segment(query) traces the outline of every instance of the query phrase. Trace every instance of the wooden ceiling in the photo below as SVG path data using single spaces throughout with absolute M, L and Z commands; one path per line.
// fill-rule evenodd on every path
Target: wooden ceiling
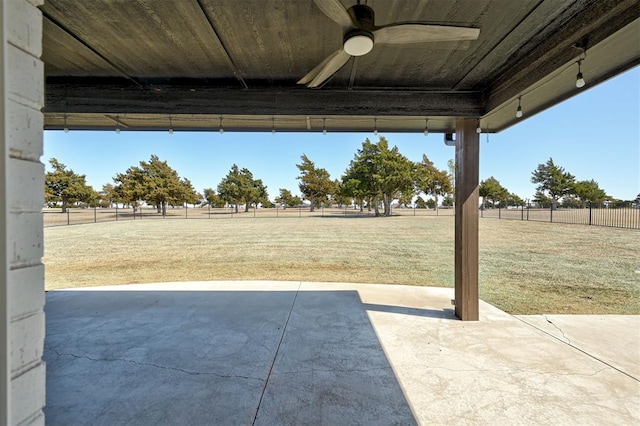
M 313 0 L 47 0 L 43 8 L 43 56 L 46 78 L 45 128 L 159 130 L 163 129 L 218 130 L 221 124 L 226 131 L 370 131 L 423 132 L 427 119 L 430 132 L 451 132 L 455 127 L 455 117 L 480 117 L 483 129 L 496 132 L 516 123 L 515 112 L 519 96 L 526 118 L 581 91 L 575 87 L 578 60 L 583 52 L 575 45 L 587 47 L 581 70 L 590 87 L 640 63 L 640 9 L 636 0 L 376 0 L 362 1 L 375 10 L 377 25 L 415 20 L 480 27 L 480 37 L 475 41 L 418 43 L 406 45 L 376 45 L 366 56 L 354 57 L 322 87 L 311 89 L 296 82 L 343 44 L 341 27 L 322 13 Z M 357 0 L 341 0 L 346 9 Z

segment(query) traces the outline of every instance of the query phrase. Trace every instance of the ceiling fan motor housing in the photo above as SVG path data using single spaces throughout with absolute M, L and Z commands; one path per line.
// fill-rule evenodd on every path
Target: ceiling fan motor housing
M 349 8 L 347 11 L 351 17 L 352 21 L 356 23 L 358 27 L 366 30 L 373 31 L 375 27 L 375 15 L 374 10 L 370 7 L 366 5 L 357 4 Z

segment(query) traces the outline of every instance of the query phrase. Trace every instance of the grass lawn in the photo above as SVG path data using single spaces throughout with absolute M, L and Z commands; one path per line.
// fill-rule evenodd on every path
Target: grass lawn
M 379 283 L 454 287 L 453 251 L 454 221 L 452 217 L 330 218 L 273 218 L 213 220 L 179 219 L 127 221 L 45 228 L 46 289 L 149 282 L 219 280 L 268 280 Z M 640 258 L 640 232 L 634 230 L 489 219 L 481 219 L 480 224 L 480 298 L 512 314 L 556 313 L 589 314 L 640 314 Z

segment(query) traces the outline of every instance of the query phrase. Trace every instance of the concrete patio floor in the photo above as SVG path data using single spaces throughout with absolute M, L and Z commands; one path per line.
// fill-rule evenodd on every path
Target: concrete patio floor
M 198 282 L 116 286 L 47 292 L 45 358 L 47 365 L 47 423 L 53 425 L 167 425 L 250 425 L 531 424 L 638 424 L 640 420 L 640 316 L 511 316 L 481 301 L 479 322 L 462 322 L 455 319 L 450 302 L 454 289 L 387 285 L 343 284 L 284 282 Z

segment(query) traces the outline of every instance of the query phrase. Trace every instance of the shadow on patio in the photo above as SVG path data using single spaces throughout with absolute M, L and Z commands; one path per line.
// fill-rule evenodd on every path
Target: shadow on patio
M 453 290 L 423 287 L 277 282 L 221 282 L 217 283 L 174 283 L 94 288 L 48 292 L 47 297 L 47 331 L 45 347 L 47 366 L 47 420 L 49 424 L 136 424 L 240 424 L 423 424 L 520 422 L 531 423 L 584 422 L 625 423 L 638 419 L 638 381 L 505 313 L 482 302 L 480 323 L 457 322 L 449 305 Z

